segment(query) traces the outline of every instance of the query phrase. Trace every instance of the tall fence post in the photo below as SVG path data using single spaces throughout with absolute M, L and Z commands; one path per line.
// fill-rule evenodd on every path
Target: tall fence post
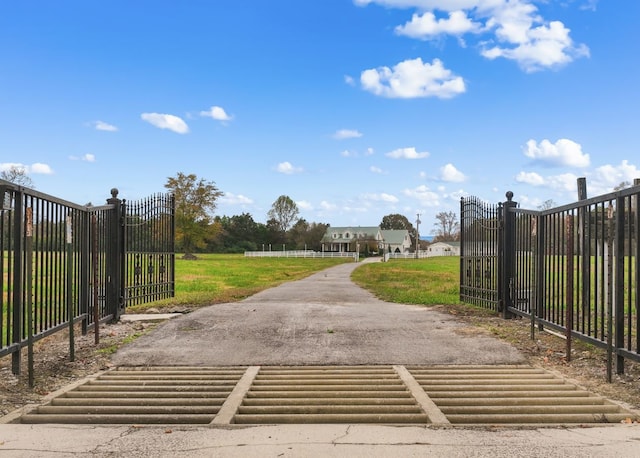
M 122 201 L 117 196 L 119 191 L 115 187 L 111 191 L 112 198 L 107 199 L 107 203 L 113 206 L 109 230 L 110 236 L 108 240 L 106 258 L 107 287 L 106 302 L 107 309 L 112 315 L 114 321 L 118 321 L 123 311 L 124 299 L 122 295 L 122 287 L 123 275 L 122 268 L 123 256 L 122 256 L 124 240 L 122 228 L 122 222 L 123 218 L 122 211 Z
M 24 229 L 24 195 L 20 188 L 14 192 L 14 203 L 13 266 L 13 289 L 12 306 L 13 310 L 12 333 L 12 341 L 16 344 L 20 344 L 22 340 L 22 323 L 23 319 L 22 315 L 23 305 L 23 263 L 24 241 L 23 235 Z M 21 369 L 21 351 L 19 346 L 18 349 L 12 353 L 12 373 L 19 376 Z
M 515 294 L 515 263 L 516 259 L 515 244 L 515 231 L 516 227 L 515 220 L 515 212 L 511 211 L 517 206 L 517 202 L 512 201 L 513 196 L 513 192 L 509 191 L 506 193 L 507 201 L 503 202 L 502 211 L 502 225 L 503 233 L 501 238 L 502 248 L 502 267 L 501 271 L 502 297 L 502 315 L 504 319 L 509 318 L 513 315 L 508 309 L 513 306 L 513 298 Z
M 625 207 L 623 198 L 617 196 L 615 210 L 615 227 L 614 244 L 615 258 L 614 301 L 614 341 L 616 357 L 615 364 L 616 374 L 624 374 L 624 357 L 619 354 L 616 350 L 624 348 L 625 320 L 625 298 L 624 289 L 625 267 L 625 245 L 624 241 L 625 227 Z

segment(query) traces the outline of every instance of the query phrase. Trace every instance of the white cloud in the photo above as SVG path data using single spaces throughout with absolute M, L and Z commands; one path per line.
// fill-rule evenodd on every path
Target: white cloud
M 344 129 L 342 129 L 337 131 L 333 134 L 333 138 L 338 140 L 363 137 L 362 133 L 356 130 Z
M 422 185 L 412 189 L 405 189 L 403 192 L 405 196 L 415 199 L 419 201 L 421 205 L 428 207 L 435 207 L 440 205 L 440 198 L 438 194 L 432 191 L 425 185 Z
M 410 147 L 406 148 L 401 148 L 397 149 L 385 154 L 388 157 L 395 159 L 420 159 L 429 157 L 430 153 L 428 152 L 417 152 L 415 147 Z
M 634 164 L 629 164 L 627 160 L 623 160 L 618 166 L 608 164 L 596 168 L 593 178 L 599 188 L 604 188 L 606 192 L 623 182 L 633 183 L 635 179 L 640 177 L 640 171 Z
M 554 144 L 545 139 L 539 143 L 532 139 L 527 142 L 524 152 L 526 156 L 544 164 L 558 166 L 585 167 L 589 166 L 590 162 L 590 158 L 588 154 L 583 153 L 581 145 L 569 139 L 560 139 Z
M 381 168 L 374 166 L 370 166 L 369 170 L 373 173 L 378 174 L 385 174 L 385 173 Z
M 402 26 L 398 26 L 394 29 L 398 35 L 402 35 L 424 40 L 430 39 L 442 34 L 459 35 L 466 33 L 479 31 L 482 25 L 472 21 L 464 11 L 451 11 L 448 19 L 443 18 L 437 19 L 434 13 L 426 11 L 423 15 L 413 14 L 411 21 Z
M 466 176 L 461 172 L 452 164 L 448 163 L 440 169 L 440 179 L 447 182 L 462 182 L 466 180 Z
M 377 4 L 388 7 L 397 8 L 415 8 L 423 10 L 431 10 L 436 9 L 444 11 L 453 11 L 463 9 L 468 9 L 477 7 L 481 4 L 486 2 L 488 0 L 354 0 L 354 4 L 358 6 L 366 6 L 370 4 Z
M 420 57 L 412 60 L 406 60 L 395 65 L 392 69 L 386 66 L 362 71 L 360 80 L 363 88 L 373 94 L 389 98 L 414 98 L 427 97 L 450 98 L 465 92 L 465 83 L 461 77 L 453 75 L 451 71 L 445 68 L 439 59 L 435 59 L 431 63 L 424 63 Z
M 28 169 L 30 173 L 39 174 L 53 174 L 53 170 L 51 168 L 48 164 L 40 163 L 33 163 Z
M 320 206 L 323 210 L 328 211 L 332 211 L 338 208 L 337 205 L 334 204 L 323 200 L 322 202 L 321 200 Z
M 95 162 L 96 160 L 95 155 L 93 154 L 88 153 L 84 155 L 79 157 L 77 156 L 70 156 L 69 159 L 72 160 L 77 160 L 89 162 Z
M 574 174 L 568 173 L 544 177 L 534 172 L 520 172 L 515 178 L 517 182 L 527 184 L 538 187 L 545 187 L 553 190 L 565 192 L 575 192 L 576 190 L 578 176 Z
M 285 162 L 279 163 L 276 168 L 276 169 L 279 173 L 288 174 L 294 174 L 299 173 L 303 171 L 303 169 L 299 167 L 294 167 L 290 162 L 286 161 Z
M 340 154 L 341 156 L 346 157 L 353 157 L 366 156 L 364 157 L 370 156 L 374 154 L 373 148 L 368 148 L 362 153 L 361 153 L 356 150 L 343 150 Z
M 96 130 L 113 132 L 118 131 L 117 127 L 108 123 L 98 120 L 99 121 L 94 121 L 92 124 Z
M 160 129 L 167 129 L 180 134 L 185 134 L 189 132 L 188 125 L 181 118 L 171 114 L 149 113 L 141 113 L 141 119 Z
M 227 205 L 249 205 L 255 203 L 252 199 L 241 194 L 236 194 L 225 192 L 223 196 L 220 197 L 220 202 Z
M 345 83 L 351 86 L 355 86 L 356 83 L 354 78 L 353 77 L 349 75 L 345 75 L 344 78 Z
M 548 24 L 532 28 L 524 28 L 525 24 L 505 24 L 501 25 L 497 34 L 503 36 L 505 41 L 514 46 L 510 47 L 495 46 L 482 51 L 482 55 L 489 59 L 495 59 L 499 57 L 517 61 L 521 68 L 528 72 L 532 72 L 555 67 L 572 62 L 575 58 L 589 56 L 589 49 L 584 45 L 574 46 L 569 34 L 570 30 L 560 21 L 553 21 Z M 518 36 L 523 34 L 524 38 Z
M 199 112 L 202 117 L 210 117 L 215 120 L 225 122 L 229 121 L 233 119 L 233 117 L 227 114 L 225 110 L 221 107 L 217 106 L 213 106 L 208 110 Z
M 400 200 L 396 196 L 386 193 L 371 193 L 369 194 L 364 194 L 362 198 L 369 201 L 380 202 L 391 203 L 393 204 L 398 202 Z
M 303 201 L 297 201 L 296 204 L 300 209 L 308 211 L 311 210 L 313 210 L 313 206 L 310 202 L 302 200 Z
M 527 73 L 561 66 L 581 57 L 589 57 L 589 49 L 585 44 L 575 44 L 570 35 L 570 29 L 559 20 L 547 20 L 539 14 L 534 0 L 354 0 L 356 5 L 363 6 L 374 3 L 391 8 L 412 8 L 418 10 L 408 22 L 395 28 L 396 33 L 418 39 L 431 39 L 443 34 L 457 35 L 460 46 L 467 46 L 463 35 L 472 34 L 479 36 L 478 46 L 482 55 L 489 59 L 503 58 L 514 61 Z M 587 0 L 578 8 L 595 10 L 596 0 Z M 434 11 L 449 12 L 448 17 L 437 17 Z
M 19 163 L 0 163 L 0 171 L 7 171 L 12 169 L 16 169 L 23 170 L 27 174 L 43 174 L 48 175 L 54 173 L 50 166 L 46 164 L 42 163 L 34 163 L 30 165 L 23 164 Z
M 521 171 L 515 178 L 516 182 L 528 184 L 535 186 L 544 186 L 545 182 L 544 178 L 536 172 L 527 172 Z

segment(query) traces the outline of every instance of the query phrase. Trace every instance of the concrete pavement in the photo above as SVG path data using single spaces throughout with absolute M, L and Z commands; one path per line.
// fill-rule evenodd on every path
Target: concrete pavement
M 291 457 L 453 457 L 458 458 L 479 457 L 502 458 L 525 457 L 574 457 L 578 458 L 601 457 L 640 457 L 640 425 L 627 425 L 587 428 L 548 428 L 526 429 L 497 428 L 477 429 L 435 429 L 422 426 L 309 425 L 235 427 L 148 427 L 122 426 L 118 427 L 90 426 L 0 424 L 0 456 L 8 458 L 54 457 L 58 458 L 91 456 L 97 458 L 123 456 L 130 458 L 147 457 L 236 457 L 240 458 Z

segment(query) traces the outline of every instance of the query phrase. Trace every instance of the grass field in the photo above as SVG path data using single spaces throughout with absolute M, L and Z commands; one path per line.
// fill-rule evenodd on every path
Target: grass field
M 346 262 L 353 261 L 349 258 L 271 258 L 267 257 L 253 258 L 237 254 L 199 254 L 197 260 L 184 260 L 177 256 L 175 280 L 176 284 L 176 297 L 142 305 L 128 307 L 129 312 L 141 312 L 150 307 L 161 307 L 181 305 L 187 306 L 202 306 L 217 303 L 238 301 L 267 288 L 279 285 L 285 282 L 300 279 L 320 270 Z
M 238 301 L 267 288 L 286 282 L 303 278 L 313 273 L 350 260 L 342 259 L 266 258 L 246 258 L 241 255 L 201 254 L 198 260 L 188 260 L 176 259 L 176 297 L 143 305 L 128 307 L 129 312 L 141 312 L 150 307 L 201 306 L 218 303 Z M 419 260 L 401 260 L 363 264 L 356 269 L 352 277 L 355 282 L 384 300 L 395 302 L 429 305 L 459 303 L 459 293 L 458 276 L 459 262 L 457 257 L 438 257 Z
M 372 292 L 380 299 L 391 302 L 427 305 L 459 304 L 459 258 L 450 256 L 444 257 L 433 257 L 416 260 L 394 260 L 384 263 L 373 263 L 362 265 L 352 273 L 352 279 L 355 283 Z

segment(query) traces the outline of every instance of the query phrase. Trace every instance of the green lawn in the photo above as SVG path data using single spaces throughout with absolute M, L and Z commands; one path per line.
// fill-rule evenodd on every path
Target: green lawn
M 394 260 L 384 263 L 371 263 L 360 266 L 352 275 L 352 280 L 364 288 L 372 292 L 380 299 L 391 302 L 427 305 L 459 304 L 459 257 L 449 256 L 445 257 L 433 257 L 415 260 Z
M 179 305 L 190 306 L 202 306 L 217 303 L 238 301 L 267 288 L 279 285 L 287 281 L 298 280 L 320 270 L 346 262 L 353 262 L 351 258 L 259 258 L 245 257 L 240 254 L 198 254 L 198 260 L 184 260 L 178 255 L 176 259 L 176 297 L 141 305 L 128 307 L 129 312 L 140 312 L 151 307 L 163 307 Z

